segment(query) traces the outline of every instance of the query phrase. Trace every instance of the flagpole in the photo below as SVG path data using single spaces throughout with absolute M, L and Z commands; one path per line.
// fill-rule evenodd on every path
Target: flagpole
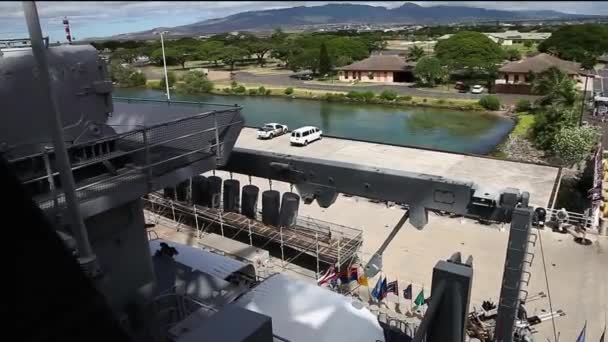
M 413 281 L 411 281 L 411 287 L 410 304 L 410 311 L 413 315 L 413 302 L 414 294 Z
M 396 290 L 398 299 L 398 303 L 399 309 L 401 309 L 400 302 L 399 285 L 398 287 L 399 283 L 398 278 L 396 280 Z

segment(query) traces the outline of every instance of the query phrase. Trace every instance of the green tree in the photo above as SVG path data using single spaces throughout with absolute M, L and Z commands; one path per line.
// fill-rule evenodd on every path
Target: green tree
M 581 127 L 575 126 L 563 128 L 557 133 L 551 146 L 551 150 L 555 156 L 559 157 L 566 165 L 571 165 L 581 161 L 587 157 L 591 152 L 601 135 L 598 127 L 586 126 Z
M 513 61 L 520 60 L 522 56 L 521 57 L 521 52 L 517 49 L 516 48 L 513 48 L 505 50 L 505 56 L 508 60 Z
M 543 72 L 534 76 L 532 83 L 532 91 L 542 96 L 538 101 L 540 106 L 546 106 L 551 104 L 565 106 L 572 106 L 576 100 L 577 94 L 575 81 L 569 78 L 566 74 L 562 72 L 556 67 L 551 67 Z
M 165 59 L 167 65 L 180 65 L 185 69 L 185 62 L 191 58 L 186 52 L 181 49 L 177 47 L 165 47 Z M 150 58 L 155 64 L 159 65 L 163 65 L 163 60 L 162 49 L 156 49 L 151 53 Z
M 290 57 L 289 62 L 289 66 L 292 70 L 296 71 L 304 69 L 309 69 L 316 74 L 319 66 L 320 49 L 312 49 L 299 50 L 302 52 L 295 53 Z
M 175 85 L 176 78 L 175 73 L 172 71 L 168 71 L 167 74 L 169 87 L 173 87 L 174 83 Z M 163 91 L 166 87 L 165 83 L 165 79 L 164 74 L 160 82 L 160 86 Z
M 226 64 L 230 66 L 230 71 L 234 70 L 234 66 L 236 62 L 241 60 L 247 55 L 247 51 L 241 48 L 234 46 L 225 46 L 221 51 L 221 60 Z
M 420 60 L 425 54 L 425 53 L 424 49 L 418 46 L 414 45 L 410 50 L 409 48 L 408 55 L 409 59 L 416 61 Z
M 139 51 L 136 50 L 138 49 L 129 49 L 121 48 L 114 51 L 111 56 L 112 59 L 121 61 L 125 63 L 133 63 L 133 62 L 137 57 L 139 55 Z
M 284 94 L 289 95 L 293 94 L 294 90 L 292 87 L 289 87 L 284 90 Z
M 210 92 L 213 88 L 213 84 L 202 71 L 197 70 L 193 70 L 188 72 L 183 76 L 182 81 L 184 82 L 177 84 L 177 90 L 184 93 L 189 94 L 195 94 L 206 93 Z
M 434 85 L 442 82 L 446 77 L 447 73 L 445 69 L 437 58 L 433 57 L 424 57 L 419 60 L 414 69 L 414 74 L 417 80 L 420 85 L 429 86 L 434 86 Z
M 354 61 L 363 59 L 368 57 L 369 55 L 368 49 L 365 44 L 361 39 L 350 37 L 338 37 L 319 42 L 319 38 L 312 42 L 315 48 L 320 48 L 323 43 L 325 44 L 332 62 L 336 62 L 339 57 L 347 57 Z
M 124 67 L 118 63 L 113 63 L 110 68 L 111 72 L 111 76 L 112 80 L 116 82 L 120 87 L 133 87 L 142 86 L 146 84 L 146 76 L 140 71 L 134 69 L 130 67 Z
M 382 37 L 380 34 L 370 34 L 362 37 L 360 37 L 361 43 L 362 41 L 365 46 L 368 54 L 370 54 L 375 51 L 380 51 L 386 49 L 387 43 Z
M 539 148 L 546 150 L 550 150 L 554 142 L 558 132 L 565 128 L 574 127 L 577 122 L 577 116 L 575 111 L 571 108 L 567 108 L 556 105 L 543 108 L 536 116 L 536 119 L 533 128 L 534 139 Z
M 532 41 L 528 40 L 527 40 L 523 43 L 524 47 L 529 48 L 531 48 L 533 45 Z
M 332 66 L 331 67 L 331 62 L 325 43 L 322 43 L 320 48 L 319 61 L 319 71 L 321 75 L 325 75 L 331 72 Z
M 287 33 L 283 32 L 281 28 L 278 28 L 274 30 L 273 33 L 270 38 L 270 42 L 274 45 L 275 44 L 279 44 L 283 43 L 287 39 L 288 35 Z
M 255 40 L 257 41 L 252 41 L 244 44 L 243 47 L 250 55 L 255 55 L 259 65 L 263 68 L 264 62 L 264 56 L 272 49 L 272 45 L 268 41 L 260 40 Z
M 595 58 L 608 51 L 608 27 L 601 24 L 583 24 L 579 25 L 568 25 L 562 26 L 555 30 L 550 37 L 539 44 L 538 50 L 542 52 L 554 52 L 559 58 L 581 62 L 591 57 Z
M 221 60 L 221 51 L 224 46 L 223 42 L 217 41 L 205 41 L 199 45 L 195 53 L 197 58 L 200 60 L 213 62 L 217 67 L 218 61 Z
M 482 33 L 466 31 L 462 31 L 455 34 L 449 38 L 438 42 L 435 47 L 435 55 L 443 64 L 448 66 L 453 70 L 463 70 L 472 73 L 486 73 L 492 68 L 503 61 L 504 54 L 500 46 Z

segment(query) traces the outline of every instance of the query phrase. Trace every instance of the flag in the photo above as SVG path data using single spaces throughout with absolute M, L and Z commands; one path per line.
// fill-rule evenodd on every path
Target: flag
M 378 279 L 377 283 L 371 293 L 372 297 L 378 300 L 380 299 L 379 295 L 380 295 L 382 284 L 382 277 L 381 275 Z
M 579 335 L 576 341 L 577 342 L 585 342 L 586 334 L 586 329 L 587 321 L 586 321 L 584 326 Z
M 358 280 L 359 285 L 369 287 L 368 278 L 364 275 L 362 275 Z
M 324 275 L 319 278 L 318 281 L 318 285 L 322 285 L 334 279 L 336 279 L 337 275 L 336 276 L 335 268 L 334 266 L 330 266 L 324 274 Z
M 350 269 L 350 274 L 349 281 L 357 281 L 359 277 L 358 276 L 358 266 L 352 266 Z
M 416 297 L 414 301 L 415 306 L 416 304 L 415 309 L 419 308 L 418 307 L 418 306 L 422 306 L 425 302 L 424 293 L 424 289 L 422 289 L 418 295 Z
M 398 296 L 398 283 L 395 279 L 395 281 L 390 282 L 387 284 L 387 288 L 386 290 L 387 292 L 391 292 Z
M 604 342 L 605 338 L 606 328 L 606 324 L 603 331 L 603 332 L 600 338 L 600 341 L 598 342 Z
M 386 297 L 387 293 L 387 278 L 385 277 L 382 283 L 379 296 L 380 300 L 384 299 Z
M 349 270 L 344 270 L 340 272 L 339 277 L 341 284 L 346 284 L 350 282 L 350 279 Z
M 412 299 L 412 284 L 409 284 L 406 289 L 403 290 L 403 295 L 405 299 Z

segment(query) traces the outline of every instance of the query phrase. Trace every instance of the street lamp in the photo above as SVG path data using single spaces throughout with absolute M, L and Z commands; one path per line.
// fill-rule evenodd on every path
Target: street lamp
M 168 79 L 166 62 L 164 46 L 164 42 L 163 35 L 169 32 L 167 31 L 163 31 L 159 32 L 154 33 L 160 35 L 161 43 L 161 47 L 163 59 L 164 72 L 165 78 L 166 90 L 167 100 L 170 101 L 169 81 Z

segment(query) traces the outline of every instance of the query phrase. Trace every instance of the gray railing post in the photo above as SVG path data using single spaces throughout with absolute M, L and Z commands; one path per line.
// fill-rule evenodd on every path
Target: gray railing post
M 148 192 L 150 192 L 152 188 L 152 175 L 150 163 L 149 141 L 148 139 L 147 128 L 143 128 L 143 141 L 145 149 L 144 150 L 144 154 L 146 173 L 147 180 Z

